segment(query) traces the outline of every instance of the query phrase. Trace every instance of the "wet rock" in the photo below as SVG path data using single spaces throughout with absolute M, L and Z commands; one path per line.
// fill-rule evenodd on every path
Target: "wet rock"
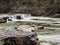
M 44 29 L 44 26 L 39 26 L 38 29 Z

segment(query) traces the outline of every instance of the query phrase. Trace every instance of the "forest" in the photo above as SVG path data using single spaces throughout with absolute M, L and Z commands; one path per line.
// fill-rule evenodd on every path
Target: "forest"
M 0 13 L 28 13 L 39 16 L 51 16 L 55 14 L 59 14 L 60 12 L 60 0 L 0 0 Z

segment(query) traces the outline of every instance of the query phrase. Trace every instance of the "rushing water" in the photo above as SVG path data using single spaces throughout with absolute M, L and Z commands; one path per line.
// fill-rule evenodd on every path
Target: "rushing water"
M 24 17 L 23 16 L 24 20 L 15 20 L 18 21 L 25 21 L 32 22 L 36 23 L 34 22 L 44 23 L 48 23 L 54 26 L 57 26 L 53 28 L 54 27 L 46 27 L 45 30 L 50 29 L 59 30 L 57 33 L 56 31 L 54 36 L 53 34 L 51 35 L 38 35 L 39 40 L 41 41 L 42 40 L 54 42 L 58 42 L 58 45 L 60 45 L 60 22 L 60 18 L 55 18 L 43 17 L 30 17 L 26 16 L 28 17 Z M 10 30 L 15 28 L 12 26 L 6 26 L 8 27 L 2 26 L 4 27 L 0 27 L 0 29 L 4 29 L 3 28 L 6 30 Z M 46 44 L 42 44 L 45 45 L 50 45 L 48 43 L 44 43 Z M 56 27 L 59 26 L 59 28 Z M 56 34 L 58 34 L 59 32 L 59 35 Z M 36 19 L 38 20 L 35 20 Z M 0 26 L 1 26 L 1 25 L 0 24 Z M 53 33 L 54 33 L 54 32 L 53 31 Z

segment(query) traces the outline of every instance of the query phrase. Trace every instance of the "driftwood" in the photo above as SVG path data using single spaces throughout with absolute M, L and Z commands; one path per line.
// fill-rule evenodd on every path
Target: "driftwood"
M 37 34 L 33 32 L 24 32 L 16 30 L 0 30 L 0 40 L 4 43 L 1 45 L 39 45 L 39 41 L 37 37 Z

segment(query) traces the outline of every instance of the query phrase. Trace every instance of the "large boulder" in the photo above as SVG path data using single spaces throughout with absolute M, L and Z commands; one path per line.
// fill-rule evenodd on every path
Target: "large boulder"
M 22 31 L 18 30 L 20 31 L 14 30 L 0 30 L 0 41 L 2 42 L 1 45 L 39 45 L 39 41 L 37 37 L 37 34 L 33 32 L 26 32 Z

